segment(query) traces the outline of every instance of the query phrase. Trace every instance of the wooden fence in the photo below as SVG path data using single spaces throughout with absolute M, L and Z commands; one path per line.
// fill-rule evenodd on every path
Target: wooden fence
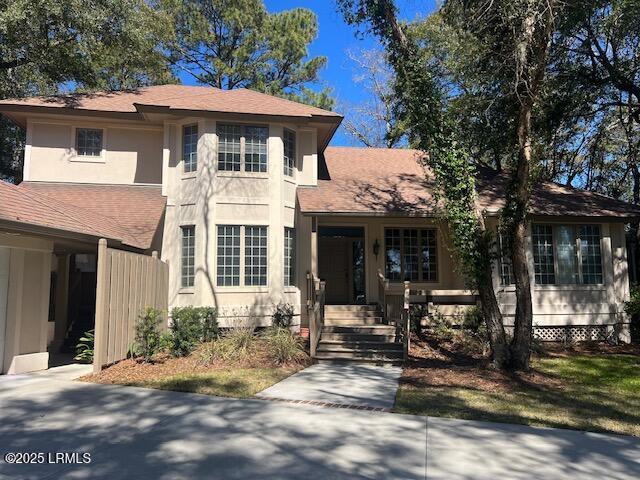
M 98 249 L 94 360 L 93 364 L 94 372 L 98 372 L 105 366 L 126 358 L 128 352 L 134 341 L 136 320 L 146 307 L 152 307 L 163 311 L 164 323 L 161 328 L 166 328 L 168 301 L 168 282 L 169 270 L 168 265 L 157 258 L 157 251 L 150 256 L 107 248 L 106 240 L 100 239 Z

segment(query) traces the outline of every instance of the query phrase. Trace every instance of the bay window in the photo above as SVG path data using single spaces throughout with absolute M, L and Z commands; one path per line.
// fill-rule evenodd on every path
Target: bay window
M 267 172 L 268 142 L 268 128 L 265 126 L 253 126 L 225 125 L 221 124 L 217 126 L 218 144 L 218 171 L 224 171 Z

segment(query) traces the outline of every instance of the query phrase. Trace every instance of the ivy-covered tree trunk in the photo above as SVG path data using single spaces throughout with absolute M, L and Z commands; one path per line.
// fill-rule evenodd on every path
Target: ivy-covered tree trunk
M 516 290 L 516 308 L 514 326 L 514 336 L 511 346 L 510 361 L 513 370 L 529 370 L 532 333 L 532 305 L 531 288 L 528 264 L 526 256 L 526 234 L 531 183 L 530 176 L 532 161 L 532 114 L 534 106 L 539 96 L 546 68 L 555 11 L 554 1 L 549 1 L 543 6 L 535 0 L 529 0 L 526 5 L 526 11 L 522 18 L 518 40 L 515 44 L 516 92 L 520 101 L 516 132 L 518 148 L 516 165 L 512 172 L 511 187 L 507 195 L 507 206 L 504 212 L 506 224 L 510 228 L 512 265 Z
M 427 164 L 434 173 L 437 195 L 443 203 L 442 216 L 452 231 L 453 243 L 468 283 L 478 291 L 491 346 L 492 363 L 496 368 L 505 369 L 509 366 L 509 352 L 502 318 L 493 286 L 492 269 L 491 235 L 487 232 L 482 211 L 477 204 L 475 181 L 476 171 L 462 143 L 457 140 L 455 122 L 450 119 L 443 107 L 442 95 L 427 63 L 423 61 L 418 47 L 408 39 L 396 17 L 395 6 L 391 0 L 341 0 L 340 4 L 348 23 L 369 22 L 372 29 L 386 45 L 390 62 L 396 74 L 395 89 L 402 118 L 407 127 L 411 143 L 428 154 Z

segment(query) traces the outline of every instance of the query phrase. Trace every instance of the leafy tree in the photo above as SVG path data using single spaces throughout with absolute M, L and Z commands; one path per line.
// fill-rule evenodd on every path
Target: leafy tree
M 339 5 L 348 23 L 366 26 L 381 39 L 388 53 L 388 57 L 396 75 L 397 114 L 403 119 L 411 144 L 428 153 L 428 164 L 435 174 L 437 192 L 444 203 L 443 214 L 451 229 L 454 246 L 465 274 L 471 286 L 478 289 L 482 309 L 490 340 L 492 359 L 492 364 L 498 368 L 508 368 L 509 357 L 502 317 L 492 285 L 490 238 L 477 200 L 475 180 L 476 172 L 464 144 L 458 140 L 455 122 L 446 109 L 446 98 L 434 70 L 429 63 L 425 50 L 419 48 L 415 40 L 405 33 L 406 26 L 401 25 L 397 19 L 395 4 L 390 0 L 340 0 Z
M 0 98 L 9 98 L 58 93 L 67 90 L 122 89 L 157 83 L 165 83 L 173 79 L 163 53 L 159 47 L 159 39 L 169 24 L 165 14 L 155 11 L 143 0 L 70 0 L 62 2 L 55 0 L 0 0 Z M 21 148 L 24 142 L 24 133 L 3 118 L 0 122 L 0 178 L 18 181 L 21 177 Z
M 326 58 L 321 56 L 308 58 L 308 47 L 317 34 L 317 18 L 311 10 L 299 8 L 272 14 L 267 12 L 263 0 L 159 0 L 160 9 L 170 14 L 175 23 L 171 40 L 167 44 L 170 59 L 175 68 L 190 73 L 198 82 L 222 89 L 248 88 L 331 109 L 333 101 L 327 89 L 317 92 L 307 86 L 318 81 L 318 72 L 326 65 Z

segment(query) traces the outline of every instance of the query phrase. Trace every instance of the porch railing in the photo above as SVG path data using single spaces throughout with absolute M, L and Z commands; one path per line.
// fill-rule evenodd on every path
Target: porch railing
M 317 348 L 320 338 L 324 321 L 325 293 L 325 288 L 326 284 L 324 280 L 321 280 L 311 273 L 307 272 L 308 290 L 307 309 L 309 321 L 310 354 L 313 359 L 316 355 Z
M 378 271 L 378 300 L 385 322 L 395 326 L 397 334 L 401 338 L 403 345 L 404 359 L 407 359 L 410 346 L 410 282 L 406 281 L 399 285 L 391 285 L 389 281 L 379 269 Z

